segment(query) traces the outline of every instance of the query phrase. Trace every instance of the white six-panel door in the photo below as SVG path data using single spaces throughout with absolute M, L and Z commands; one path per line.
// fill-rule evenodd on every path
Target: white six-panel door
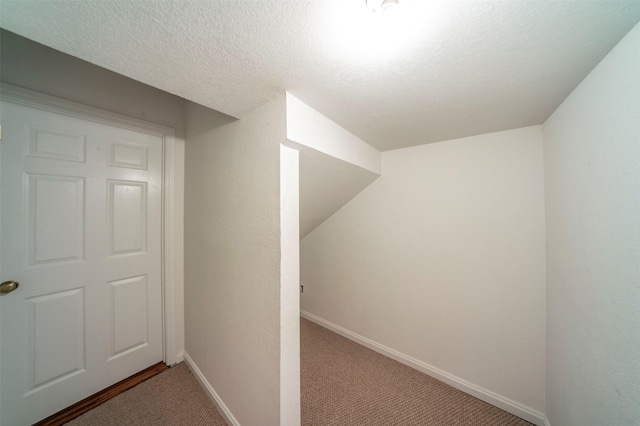
M 16 291 L 0 295 L 0 423 L 5 426 L 32 424 L 96 392 L 162 360 L 161 202 L 162 137 L 6 102 L 2 102 L 1 182 L 1 281 L 16 280 L 21 284 Z

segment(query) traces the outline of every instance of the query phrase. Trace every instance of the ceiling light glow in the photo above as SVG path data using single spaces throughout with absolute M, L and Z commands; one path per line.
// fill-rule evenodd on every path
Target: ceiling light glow
M 368 52 L 368 56 L 388 57 L 401 52 L 407 46 L 413 26 L 411 20 L 409 5 L 409 0 L 366 0 L 366 8 L 361 15 L 361 19 L 357 26 L 360 34 L 354 38 L 362 53 Z
M 395 9 L 399 4 L 398 5 L 398 0 L 383 0 L 381 7 L 383 13 L 391 11 Z
M 382 61 L 405 58 L 422 45 L 439 26 L 435 21 L 439 15 L 434 7 L 434 2 L 419 0 L 342 0 L 324 3 L 332 6 L 326 10 L 327 32 L 323 40 L 329 56 L 338 60 L 351 62 L 359 65 Z
M 377 13 L 389 13 L 395 10 L 399 5 L 399 0 L 366 0 L 367 8 Z

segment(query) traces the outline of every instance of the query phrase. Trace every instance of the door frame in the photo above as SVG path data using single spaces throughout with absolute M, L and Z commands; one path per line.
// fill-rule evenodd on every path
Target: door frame
M 162 192 L 162 271 L 163 361 L 170 366 L 184 360 L 184 311 L 183 307 L 184 293 L 184 263 L 183 259 L 184 225 L 184 155 L 185 141 L 176 137 L 175 128 L 149 122 L 49 95 L 0 82 L 0 100 L 82 119 L 150 134 L 161 137 L 163 141 Z

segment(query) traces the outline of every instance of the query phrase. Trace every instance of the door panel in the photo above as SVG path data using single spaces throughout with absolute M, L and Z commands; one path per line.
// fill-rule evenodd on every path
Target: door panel
M 116 255 L 128 253 L 146 252 L 146 215 L 147 207 L 146 182 L 130 182 L 109 180 L 108 184 L 109 188 L 108 195 L 108 204 L 110 247 L 109 255 Z
M 29 126 L 28 129 L 29 148 L 28 156 L 72 161 L 85 162 L 86 135 L 80 134 L 65 133 L 54 130 Z
M 147 303 L 147 277 L 144 275 L 110 282 L 110 338 L 111 344 L 109 360 L 130 352 L 148 344 Z
M 28 364 L 29 392 L 33 392 L 55 381 L 63 380 L 67 377 L 83 371 L 85 366 L 84 357 L 85 350 L 84 337 L 84 292 L 82 287 L 70 290 L 34 297 L 28 299 L 29 324 L 28 331 L 29 335 L 34 337 L 28 351 L 31 358 Z
M 84 179 L 80 177 L 51 176 L 27 174 L 29 204 L 27 210 L 29 221 L 28 225 L 29 265 L 33 266 L 44 263 L 62 262 L 84 259 L 84 212 L 85 208 L 84 191 Z
M 162 360 L 161 253 L 161 190 L 162 140 L 159 136 L 10 103 L 2 102 L 1 181 L 2 235 L 0 247 L 2 279 L 20 281 L 18 290 L 0 296 L 0 417 L 2 425 L 32 424 L 96 392 Z

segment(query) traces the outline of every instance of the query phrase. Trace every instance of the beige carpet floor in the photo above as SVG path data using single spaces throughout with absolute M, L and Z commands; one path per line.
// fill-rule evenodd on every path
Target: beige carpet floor
M 529 423 L 500 409 L 468 395 L 439 381 L 357 344 L 307 320 L 301 319 L 301 394 L 302 426 L 352 425 L 373 426 L 424 426 L 428 425 L 483 426 L 525 426 Z M 186 365 L 182 363 L 148 380 L 67 424 L 72 426 L 143 425 L 163 426 L 194 425 L 225 425 L 225 422 Z
M 185 363 L 180 363 L 125 392 L 121 394 L 66 424 L 72 426 L 227 426 L 225 421 L 188 368 Z
M 449 425 L 462 426 L 522 426 L 531 424 L 494 406 L 486 403 L 433 378 L 368 349 L 303 318 L 301 324 L 301 391 L 302 423 L 306 426 L 344 425 L 389 426 Z

